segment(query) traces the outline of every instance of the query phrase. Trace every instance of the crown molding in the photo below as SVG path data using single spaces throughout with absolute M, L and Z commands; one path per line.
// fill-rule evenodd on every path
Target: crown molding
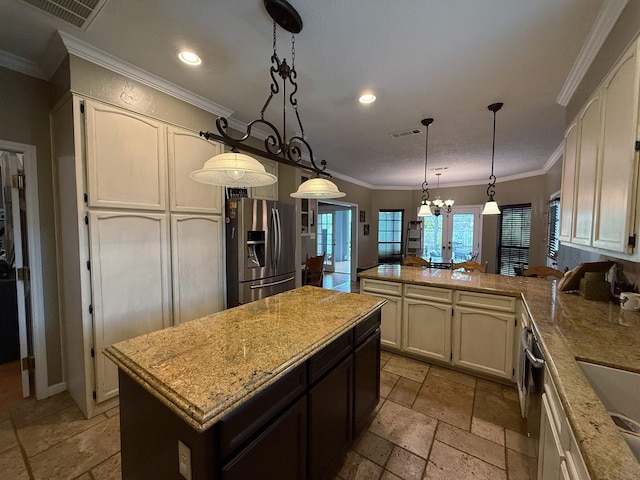
M 629 0 L 605 0 L 592 27 L 556 100 L 557 103 L 563 106 L 567 106 L 597 54 L 608 36 L 620 15 L 627 4 Z
M 0 66 L 7 68 L 11 70 L 44 80 L 48 80 L 47 76 L 40 66 L 37 63 L 15 55 L 0 49 Z
M 58 31 L 67 51 L 71 54 L 132 79 L 218 116 L 230 117 L 233 111 L 164 79 L 120 59 L 64 32 Z

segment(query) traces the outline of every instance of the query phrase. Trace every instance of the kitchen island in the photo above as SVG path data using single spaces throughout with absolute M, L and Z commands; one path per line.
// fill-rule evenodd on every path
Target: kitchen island
M 175 478 L 211 479 L 274 478 L 323 478 L 336 467 L 352 440 L 364 427 L 379 398 L 379 337 L 380 309 L 385 301 L 370 296 L 344 293 L 307 286 L 113 345 L 106 350 L 106 355 L 119 366 L 122 470 L 124 479 Z
M 414 288 L 426 289 L 430 302 L 442 301 L 442 295 L 435 292 L 447 290 L 459 293 L 469 292 L 475 295 L 495 295 L 502 298 L 512 297 L 522 302 L 523 314 L 530 318 L 545 357 L 547 367 L 556 389 L 564 412 L 592 480 L 640 480 L 640 465 L 627 445 L 577 363 L 577 359 L 633 372 L 640 373 L 640 313 L 623 310 L 612 303 L 585 300 L 576 293 L 563 293 L 556 290 L 557 280 L 517 277 L 393 265 L 382 265 L 360 273 L 362 289 L 367 290 L 367 281 L 374 282 L 374 290 L 380 286 L 399 286 L 400 296 L 409 293 L 409 297 L 416 297 Z

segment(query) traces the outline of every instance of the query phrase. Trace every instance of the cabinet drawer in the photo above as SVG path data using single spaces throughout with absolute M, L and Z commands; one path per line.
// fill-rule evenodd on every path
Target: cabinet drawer
M 383 293 L 391 295 L 400 296 L 402 293 L 402 283 L 388 282 L 380 281 L 376 280 L 362 279 L 362 293 L 366 294 L 367 292 L 378 293 Z
M 259 430 L 269 422 L 284 408 L 305 391 L 306 387 L 306 364 L 303 363 L 277 382 L 236 409 L 219 422 L 220 446 L 222 458 L 226 458 L 235 450 L 246 442 Z
M 405 297 L 439 302 L 452 303 L 453 297 L 453 290 L 433 287 L 404 284 L 404 293 Z
M 354 345 L 358 345 L 380 326 L 381 320 L 381 312 L 382 311 L 378 310 L 360 323 L 354 328 Z
M 456 305 L 462 305 L 508 312 L 515 312 L 517 298 L 513 297 L 498 295 L 475 293 L 477 292 L 456 291 L 455 296 L 455 301 Z
M 329 370 L 345 356 L 353 350 L 353 332 L 350 330 L 334 341 L 332 343 L 316 354 L 307 362 L 308 366 L 308 373 L 309 383 L 312 384 L 319 379 Z

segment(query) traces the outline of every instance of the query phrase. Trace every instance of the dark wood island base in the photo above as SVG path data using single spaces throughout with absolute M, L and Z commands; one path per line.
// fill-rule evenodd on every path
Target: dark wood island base
M 179 441 L 188 447 L 190 457 L 182 460 L 189 463 L 193 480 L 324 479 L 334 474 L 350 445 L 366 426 L 379 400 L 380 382 L 380 307 L 319 351 L 288 371 L 276 381 L 239 405 L 203 431 L 196 429 L 150 393 L 124 371 L 119 369 L 122 473 L 124 480 L 175 479 L 189 478 L 180 473 Z

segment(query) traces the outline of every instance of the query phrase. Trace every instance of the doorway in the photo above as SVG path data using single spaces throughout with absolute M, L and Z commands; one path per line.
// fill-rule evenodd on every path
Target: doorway
M 325 288 L 347 291 L 351 291 L 351 278 L 355 279 L 357 263 L 357 230 L 354 222 L 357 216 L 357 205 L 339 202 L 318 201 L 318 214 L 316 250 L 318 254 L 325 253 L 325 274 L 323 284 Z
M 0 140 L 0 247 L 0 281 L 2 285 L 1 299 L 2 305 L 0 322 L 3 355 L 0 361 L 0 382 L 3 386 L 3 394 L 0 401 L 5 403 L 35 394 L 38 399 L 49 397 L 46 366 L 46 350 L 44 338 L 44 300 L 42 284 L 42 263 L 41 258 L 36 158 L 34 146 Z
M 482 220 L 481 214 L 482 206 L 462 206 L 453 208 L 451 213 L 438 216 L 423 217 L 423 242 L 422 255 L 425 259 L 434 263 L 453 263 L 471 260 L 480 263 Z

